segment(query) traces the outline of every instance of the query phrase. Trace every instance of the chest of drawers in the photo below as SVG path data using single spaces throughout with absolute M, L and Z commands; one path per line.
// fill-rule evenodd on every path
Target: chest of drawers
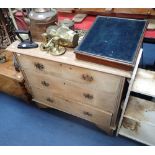
M 8 50 L 13 52 L 17 59 L 25 79 L 26 84 L 28 89 L 31 94 L 34 101 L 52 108 L 54 108 L 89 121 L 92 122 L 105 131 L 111 135 L 116 128 L 117 124 L 118 113 L 120 106 L 121 100 L 125 79 L 130 76 L 130 73 L 128 72 L 113 68 L 88 62 L 81 61 L 76 59 L 74 54 L 72 50 L 68 50 L 64 55 L 60 56 L 51 56 L 50 54 L 43 52 L 38 49 L 30 49 L 25 50 L 16 48 L 18 43 L 19 42 L 15 42 L 7 48 Z

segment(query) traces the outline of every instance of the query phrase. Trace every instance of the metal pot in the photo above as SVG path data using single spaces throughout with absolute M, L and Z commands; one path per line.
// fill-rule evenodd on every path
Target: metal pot
M 31 21 L 35 21 L 37 24 L 48 23 L 52 23 L 57 21 L 57 11 L 55 9 L 45 8 L 35 8 L 34 10 L 33 8 L 29 15 L 29 17 Z
M 35 41 L 42 41 L 42 39 L 41 34 L 45 32 L 46 32 L 47 27 L 49 27 L 51 25 L 55 25 L 55 24 L 58 20 L 57 15 L 57 11 L 55 9 L 43 8 L 34 8 L 36 9 L 31 9 L 33 10 L 29 13 L 30 23 L 30 29 L 32 36 Z

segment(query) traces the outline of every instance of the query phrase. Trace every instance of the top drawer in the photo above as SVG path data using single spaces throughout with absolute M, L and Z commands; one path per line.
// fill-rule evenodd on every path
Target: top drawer
M 47 60 L 33 57 L 19 54 L 18 57 L 19 60 L 22 68 L 28 69 L 30 71 L 37 72 L 45 74 L 53 75 L 54 76 L 75 82 L 87 85 L 87 87 L 88 87 L 99 90 L 103 90 L 107 92 L 120 93 L 122 85 L 122 83 L 124 80 L 124 78 L 122 77 L 117 76 L 109 74 L 91 70 L 84 68 L 74 66 L 70 65 Z

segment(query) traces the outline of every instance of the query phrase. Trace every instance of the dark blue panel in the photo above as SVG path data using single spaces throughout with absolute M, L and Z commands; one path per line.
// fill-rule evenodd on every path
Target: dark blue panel
M 142 62 L 143 64 L 144 69 L 147 65 L 153 65 L 155 61 L 155 44 L 145 43 L 143 45 L 143 58 L 140 60 L 144 62 Z
M 125 19 L 121 18 L 105 17 L 97 17 L 96 21 L 95 22 L 90 30 L 82 42 L 81 45 L 77 47 L 76 51 L 90 55 L 99 56 L 104 58 L 104 57 L 117 60 L 119 61 L 123 61 L 128 63 L 132 63 L 133 62 L 137 47 L 139 43 L 141 38 L 143 37 L 143 33 L 146 25 L 147 20 L 141 20 Z

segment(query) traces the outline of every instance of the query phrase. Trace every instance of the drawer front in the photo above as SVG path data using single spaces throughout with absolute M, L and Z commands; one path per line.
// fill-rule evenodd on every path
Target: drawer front
M 50 93 L 64 98 L 69 99 L 74 102 L 75 101 L 95 107 L 109 112 L 114 113 L 117 101 L 117 93 L 109 92 L 102 90 L 97 90 L 86 87 L 81 84 L 70 81 L 64 79 L 58 78 L 54 76 L 45 75 L 33 72 L 29 72 L 28 70 L 25 70 L 25 72 L 27 76 L 27 78 L 32 88 L 32 89 L 36 87 L 44 90 L 47 91 L 52 92 Z
M 48 106 L 65 112 L 73 115 L 84 119 L 94 123 L 98 125 L 102 125 L 105 129 L 105 130 L 109 130 L 110 129 L 110 125 L 112 114 L 110 113 L 99 110 L 96 109 L 86 105 L 78 103 L 74 103 L 68 100 L 66 100 L 51 94 L 49 92 L 39 89 L 34 89 L 34 93 L 33 94 L 34 100 L 38 102 Z
M 65 79 L 69 79 L 71 81 L 79 83 L 86 87 L 89 87 L 96 90 L 100 90 L 109 93 L 107 92 L 113 93 L 117 93 L 119 90 L 120 82 L 122 82 L 122 78 L 114 75 L 112 75 L 105 73 L 91 70 L 79 67 L 67 65 L 68 64 L 63 64 L 62 66 L 64 71 L 63 73 L 63 77 L 64 75 Z
M 63 74 L 62 73 L 61 63 L 59 63 L 52 61 L 42 59 L 29 56 L 20 54 L 17 55 L 17 56 L 20 64 L 22 68 L 22 69 L 26 70 L 24 69 L 28 69 L 29 71 L 33 71 L 37 73 L 47 74 L 57 76 L 55 77 L 59 77 Z
M 123 78 L 121 77 L 109 74 L 91 70 L 84 68 L 79 67 L 52 61 L 47 60 L 33 57 L 28 56 L 24 55 L 18 55 L 19 60 L 22 67 L 22 68 L 37 72 L 38 73 L 53 75 L 53 76 L 60 77 L 67 80 L 82 84 L 84 86 L 89 87 L 93 89 L 102 90 L 106 92 L 119 93 L 120 89 L 120 83 L 121 83 Z

